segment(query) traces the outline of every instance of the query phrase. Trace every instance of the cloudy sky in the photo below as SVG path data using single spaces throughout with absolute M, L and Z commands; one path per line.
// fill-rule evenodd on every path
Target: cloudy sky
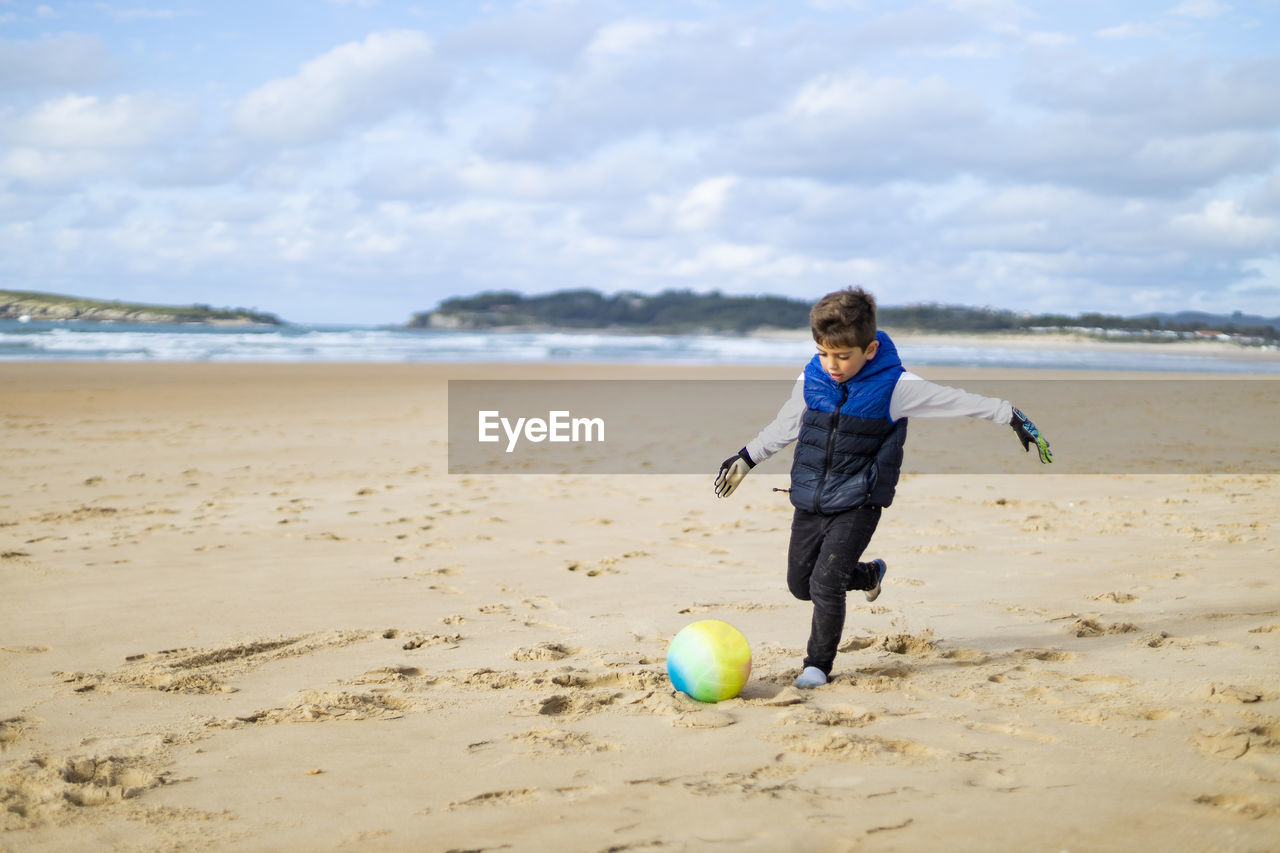
M 534 293 L 573 287 L 651 292 L 672 288 L 812 298 L 852 283 L 867 286 L 887 305 L 932 301 L 1034 311 L 1135 313 L 1188 309 L 1280 313 L 1280 0 L 1014 2 L 1010 0 L 679 2 L 627 0 L 464 2 L 373 0 L 0 0 L 0 286 L 140 301 L 258 307 L 298 322 L 399 322 L 449 296 L 502 288 Z

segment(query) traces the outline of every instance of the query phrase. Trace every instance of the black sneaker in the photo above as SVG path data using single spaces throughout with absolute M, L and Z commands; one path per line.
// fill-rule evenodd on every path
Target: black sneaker
M 870 562 L 877 568 L 876 579 L 874 585 L 869 589 L 865 590 L 865 597 L 868 602 L 872 602 L 876 600 L 881 592 L 881 585 L 887 571 L 887 565 L 883 559 L 878 558 Z

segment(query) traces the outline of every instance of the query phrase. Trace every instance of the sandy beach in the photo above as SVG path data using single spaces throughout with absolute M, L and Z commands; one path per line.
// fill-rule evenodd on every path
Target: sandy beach
M 1065 474 L 1026 459 L 1027 474 L 906 474 L 871 546 L 890 565 L 883 595 L 871 606 L 854 593 L 833 683 L 817 692 L 795 690 L 811 610 L 788 595 L 784 578 L 790 516 L 783 460 L 762 464 L 728 500 L 713 497 L 714 470 L 763 424 L 727 424 L 721 453 L 698 475 L 448 475 L 447 379 L 478 378 L 728 378 L 744 371 L 706 368 L 34 363 L 0 364 L 0 851 L 163 850 L 868 851 L 893 850 L 1280 850 L 1280 483 L 1277 473 Z M 705 706 L 673 691 L 663 668 L 667 642 L 685 624 L 723 618 L 748 636 L 755 670 L 740 698 Z M 1130 406 L 1122 384 L 1100 390 L 1099 408 Z M 1032 411 L 1051 441 L 1067 413 Z M 985 424 L 1015 458 L 1024 455 L 1007 428 Z M 791 379 L 797 369 L 750 368 L 752 379 Z M 1211 431 L 1223 415 L 1208 408 L 1184 413 Z M 974 378 L 1010 379 L 1013 372 L 973 371 Z

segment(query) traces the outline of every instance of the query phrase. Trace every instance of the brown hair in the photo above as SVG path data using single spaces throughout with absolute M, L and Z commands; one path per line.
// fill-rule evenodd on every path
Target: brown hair
M 876 306 L 874 297 L 860 288 L 851 287 L 827 294 L 814 305 L 810 313 L 811 328 L 815 342 L 828 347 L 847 347 L 865 350 L 876 337 Z

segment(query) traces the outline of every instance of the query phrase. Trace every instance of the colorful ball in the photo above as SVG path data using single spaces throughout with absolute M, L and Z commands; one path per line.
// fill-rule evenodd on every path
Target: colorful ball
M 675 688 L 700 701 L 713 703 L 733 698 L 739 694 L 748 680 L 751 669 L 751 650 L 744 635 L 728 623 L 718 620 L 701 620 L 685 626 L 672 640 L 669 646 L 666 661 L 668 674 Z

